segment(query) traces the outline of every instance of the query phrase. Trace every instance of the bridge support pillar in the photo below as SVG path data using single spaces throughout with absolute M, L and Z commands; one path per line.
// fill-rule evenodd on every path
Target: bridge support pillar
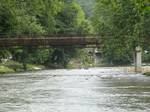
M 135 64 L 135 72 L 140 73 L 142 72 L 142 50 L 140 46 L 137 46 L 135 49 L 134 62 L 135 60 L 134 64 L 135 62 L 134 66 Z

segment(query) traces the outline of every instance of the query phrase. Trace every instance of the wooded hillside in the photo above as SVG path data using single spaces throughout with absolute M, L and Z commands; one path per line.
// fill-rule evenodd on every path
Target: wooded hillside
M 77 0 L 78 2 L 83 8 L 85 12 L 87 17 L 89 18 L 93 13 L 93 10 L 95 3 L 96 0 Z

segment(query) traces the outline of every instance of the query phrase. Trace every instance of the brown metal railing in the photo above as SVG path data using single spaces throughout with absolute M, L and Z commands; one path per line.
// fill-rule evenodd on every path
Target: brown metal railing
M 58 47 L 60 46 L 81 47 L 89 47 L 87 46 L 95 47 L 100 45 L 100 41 L 96 38 L 88 37 L 52 37 L 42 36 L 34 38 L 28 38 L 27 36 L 23 36 L 19 38 L 0 38 L 0 47 L 6 47 L 23 46 L 54 46 Z

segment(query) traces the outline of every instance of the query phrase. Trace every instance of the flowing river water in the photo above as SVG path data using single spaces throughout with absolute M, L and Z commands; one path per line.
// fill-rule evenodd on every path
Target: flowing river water
M 92 69 L 61 70 L 47 70 L 36 72 L 25 73 L 13 74 L 4 75 L 0 76 L 0 112 L 150 112 L 150 77 L 147 77 L 140 74 L 131 74 L 122 72 L 117 69 L 109 68 L 91 68 Z

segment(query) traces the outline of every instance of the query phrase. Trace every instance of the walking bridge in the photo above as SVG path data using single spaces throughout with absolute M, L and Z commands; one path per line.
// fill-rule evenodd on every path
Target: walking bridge
M 78 48 L 88 48 L 88 47 L 92 48 L 96 48 L 100 47 L 101 43 L 100 43 L 99 39 L 98 39 L 94 37 L 75 37 L 69 36 L 71 37 L 52 37 L 44 36 L 38 37 L 40 36 L 32 37 L 23 36 L 18 38 L 14 37 L 12 37 L 6 38 L 0 37 L 0 48 L 19 47 L 45 47 L 49 46 L 53 47 L 57 47 Z M 142 70 L 142 62 L 141 53 L 142 51 L 140 47 L 136 47 L 134 56 L 135 60 L 135 69 L 137 72 L 141 72 Z
M 77 48 L 75 47 L 84 48 L 89 47 L 93 48 L 98 47 L 100 46 L 100 42 L 97 38 L 93 37 L 49 37 L 43 36 L 34 38 L 28 37 L 27 37 L 23 36 L 25 37 L 15 38 L 0 38 L 0 47 L 5 47 L 3 48 L 12 47 L 39 47 L 43 46 L 46 47 L 44 46 L 60 47 L 72 47 Z

